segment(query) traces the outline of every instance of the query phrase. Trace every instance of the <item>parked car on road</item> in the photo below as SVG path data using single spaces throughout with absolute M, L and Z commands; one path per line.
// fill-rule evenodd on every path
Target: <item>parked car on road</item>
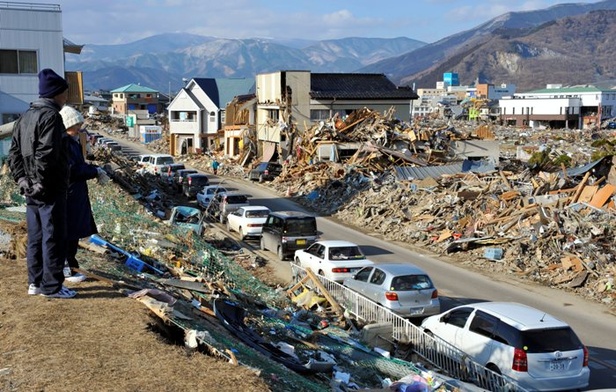
M 590 370 L 588 366 L 589 356 L 588 351 L 568 324 L 540 310 L 522 304 L 510 302 L 483 302 L 455 307 L 446 312 L 425 318 L 421 325 L 425 332 L 441 339 L 457 348 L 466 354 L 474 361 L 497 373 L 510 377 L 518 382 L 520 386 L 528 390 L 547 391 L 582 389 L 589 385 Z
M 174 175 L 178 170 L 185 169 L 185 165 L 182 163 L 172 163 L 174 164 L 169 164 L 162 167 L 161 170 L 160 175 L 165 178 L 170 182 L 172 182 Z
M 175 163 L 172 155 L 166 154 L 147 154 L 142 157 L 141 163 L 145 171 L 150 173 L 154 175 L 160 175 L 163 167 L 167 165 Z
M 183 178 L 182 185 L 182 191 L 185 196 L 189 198 L 194 198 L 201 189 L 209 184 L 209 179 L 206 174 L 198 173 L 192 173 L 187 175 Z
M 206 209 L 209 205 L 215 194 L 229 191 L 225 187 L 218 185 L 209 185 L 202 188 L 196 195 L 197 203 L 201 208 Z
M 351 277 L 344 279 L 343 285 L 369 299 L 398 314 L 403 317 L 424 317 L 440 313 L 440 302 L 437 290 L 428 274 L 420 268 L 412 264 L 406 263 L 382 263 L 363 268 Z
M 315 273 L 340 283 L 346 278 L 351 276 L 363 267 L 374 264 L 372 260 L 367 259 L 357 244 L 348 241 L 330 240 L 317 241 L 305 249 L 296 250 L 294 256 L 294 261 L 303 268 L 309 268 Z
M 277 177 L 282 171 L 282 165 L 274 162 L 261 162 L 254 168 L 250 171 L 248 176 L 249 180 L 257 181 L 258 179 L 259 182 L 270 181 Z
M 180 169 L 175 172 L 171 181 L 179 192 L 182 192 L 184 178 L 188 175 L 191 174 L 198 173 L 198 171 L 194 169 Z
M 209 207 L 206 209 L 209 216 L 219 220 L 220 223 L 226 223 L 227 215 L 241 207 L 249 205 L 248 197 L 244 194 L 237 192 L 222 192 L 216 194 L 210 203 Z
M 243 206 L 232 212 L 227 215 L 227 230 L 231 232 L 232 231 L 238 232 L 240 239 L 243 240 L 248 237 L 260 237 L 262 232 L 262 227 L 270 212 L 270 209 L 264 206 Z
M 296 211 L 271 211 L 263 227 L 260 246 L 261 250 L 270 250 L 276 253 L 281 261 L 290 258 L 299 249 L 305 249 L 317 240 L 318 236 L 316 218 L 311 215 Z

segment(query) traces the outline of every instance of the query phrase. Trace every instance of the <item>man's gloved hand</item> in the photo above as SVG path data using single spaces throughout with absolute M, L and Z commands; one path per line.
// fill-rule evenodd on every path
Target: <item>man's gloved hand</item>
M 35 183 L 30 187 L 29 192 L 25 193 L 26 196 L 32 197 L 34 198 L 39 197 L 43 195 L 44 191 L 43 187 L 41 183 Z
M 97 173 L 98 171 L 97 180 L 100 185 L 105 185 L 110 179 L 105 171 L 105 170 L 100 167 L 97 167 Z
M 20 194 L 25 195 L 29 193 L 30 191 L 30 185 L 28 179 L 25 177 L 23 177 L 18 179 L 18 185 Z

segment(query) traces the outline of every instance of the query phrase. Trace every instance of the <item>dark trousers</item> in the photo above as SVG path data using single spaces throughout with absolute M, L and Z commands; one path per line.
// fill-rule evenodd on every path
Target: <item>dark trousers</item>
M 28 197 L 26 214 L 28 238 L 27 253 L 28 279 L 29 284 L 40 286 L 42 294 L 54 294 L 60 290 L 64 281 L 63 268 L 66 257 L 66 193 L 61 193 L 53 196 L 47 196 L 44 201 Z
M 74 270 L 79 268 L 79 264 L 76 258 L 76 256 L 78 249 L 79 241 L 78 239 L 76 240 L 67 240 L 67 252 L 66 259 L 70 268 Z

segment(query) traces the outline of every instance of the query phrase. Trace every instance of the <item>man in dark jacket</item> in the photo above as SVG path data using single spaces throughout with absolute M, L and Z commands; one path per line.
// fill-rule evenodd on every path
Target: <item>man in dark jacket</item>
M 39 83 L 39 99 L 32 103 L 27 111 L 19 118 L 14 127 L 8 161 L 12 176 L 19 186 L 20 192 L 26 196 L 26 215 L 28 236 L 27 253 L 28 275 L 28 294 L 33 295 L 39 294 L 52 298 L 73 298 L 77 293 L 63 286 L 64 279 L 63 268 L 66 252 L 66 201 L 68 182 L 68 163 L 67 154 L 62 142 L 65 127 L 59 112 L 68 99 L 68 85 L 66 80 L 50 69 L 44 69 L 38 73 Z

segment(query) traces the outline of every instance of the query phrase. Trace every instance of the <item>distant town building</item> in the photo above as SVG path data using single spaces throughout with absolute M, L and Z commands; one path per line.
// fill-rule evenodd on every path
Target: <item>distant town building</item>
M 115 89 L 111 91 L 112 97 L 112 112 L 115 114 L 122 114 L 127 115 L 135 111 L 146 111 L 150 114 L 156 114 L 158 109 L 158 91 L 147 87 L 136 84 L 128 84 L 128 85 Z
M 599 125 L 602 119 L 616 117 L 616 89 L 604 89 L 589 85 L 583 86 L 563 87 L 559 85 L 549 85 L 548 88 L 524 93 L 517 93 L 509 97 L 504 97 L 499 100 L 500 121 L 504 124 L 522 127 L 532 127 L 543 126 L 555 128 L 572 128 L 581 129 L 586 126 Z

